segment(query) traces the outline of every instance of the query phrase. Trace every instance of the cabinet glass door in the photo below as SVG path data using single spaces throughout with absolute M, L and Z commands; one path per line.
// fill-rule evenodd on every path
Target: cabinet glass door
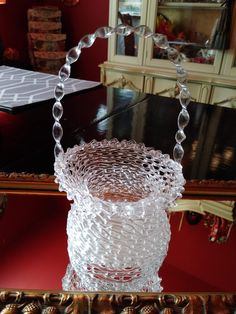
M 225 54 L 222 66 L 221 74 L 231 77 L 235 79 L 236 75 L 236 58 L 235 54 L 236 50 L 230 49 L 225 52 Z M 233 82 L 232 85 L 233 86 L 235 87 L 235 82 Z
M 236 87 L 235 85 L 236 71 L 236 2 L 235 0 L 232 9 L 231 29 L 229 30 L 230 34 L 230 48 L 225 51 L 224 58 L 222 65 L 221 74 L 234 78 L 234 82 L 232 82 L 232 86 Z
M 189 69 L 201 71 L 206 72 L 217 73 L 219 69 L 225 44 L 225 36 L 227 31 L 226 27 L 227 13 L 227 9 L 221 0 L 217 0 L 196 2 L 168 0 L 160 0 L 158 1 L 151 1 L 151 5 L 155 4 L 155 7 L 149 10 L 150 14 L 148 20 L 153 25 L 150 25 L 153 31 L 166 35 L 171 45 L 180 51 L 184 59 L 188 64 Z M 152 46 L 147 49 L 149 52 L 147 60 L 149 59 L 149 63 L 167 59 L 166 52 Z M 215 66 L 215 72 L 213 69 Z
M 117 24 L 125 24 L 136 27 L 140 25 L 141 14 L 142 6 L 142 0 L 133 1 L 131 0 L 119 0 L 118 3 L 118 13 L 117 20 L 118 18 Z M 116 54 L 120 55 L 133 56 L 137 56 L 138 54 L 138 46 L 139 42 L 137 37 L 133 34 L 130 35 L 126 37 L 121 36 L 117 36 L 116 43 Z
M 145 23 L 146 13 L 146 9 L 148 0 L 110 0 L 110 11 L 109 24 L 114 27 L 119 24 L 126 24 L 135 27 Z M 130 36 L 125 37 L 117 35 L 110 39 L 109 54 L 109 61 L 113 61 L 118 62 L 134 64 L 141 64 L 142 60 L 143 46 L 143 39 L 133 34 L 128 35 Z

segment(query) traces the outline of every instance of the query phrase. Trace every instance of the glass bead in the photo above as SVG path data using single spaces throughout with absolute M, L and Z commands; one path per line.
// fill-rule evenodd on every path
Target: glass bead
M 180 145 L 182 144 L 176 143 L 175 147 L 174 145 L 173 153 L 173 157 L 176 162 L 181 163 L 182 159 L 184 155 L 184 151 L 182 146 Z
M 54 93 L 54 97 L 55 95 L 56 100 L 60 101 L 63 97 L 64 95 L 64 84 L 61 82 L 59 82 L 56 87 Z
M 115 29 L 115 31 L 117 35 L 126 36 L 130 35 L 133 31 L 133 28 L 131 26 L 127 25 L 119 24 L 121 25 L 118 25 Z
M 188 111 L 186 109 L 182 109 L 179 114 L 178 117 L 178 128 L 180 129 L 184 129 L 187 125 L 189 121 L 190 118 L 189 115 Z
M 96 38 L 95 34 L 90 34 L 85 36 L 79 41 L 78 46 L 79 49 L 85 48 L 88 48 L 92 46 L 96 39 Z
M 183 78 L 181 81 L 177 80 L 177 84 L 179 88 L 179 90 L 186 89 L 187 85 L 187 78 L 184 80 Z
M 141 25 L 134 28 L 134 30 L 135 34 L 139 35 L 141 37 L 147 38 L 152 36 L 153 34 L 153 33 L 150 28 L 144 25 Z
M 153 34 L 152 39 L 153 37 L 154 44 L 159 48 L 163 49 L 167 49 L 169 47 L 169 43 L 167 37 L 165 35 L 159 34 L 155 33 L 157 34 Z
M 189 104 L 191 100 L 191 95 L 188 89 L 186 88 L 182 88 L 184 89 L 181 89 L 179 96 L 179 100 L 181 104 L 182 107 L 186 109 Z
M 104 38 L 104 39 L 109 37 L 114 33 L 114 29 L 111 27 L 100 27 L 102 28 L 98 28 L 95 32 L 95 36 L 99 38 Z
M 187 74 L 186 70 L 184 69 L 182 65 L 178 64 L 180 65 L 176 65 L 176 71 L 177 77 L 185 77 Z
M 75 47 L 71 48 L 68 52 L 66 56 L 66 61 L 70 64 L 71 64 L 77 61 L 81 53 L 81 49 L 78 48 L 78 47 Z
M 60 154 L 64 152 L 62 147 L 60 143 L 56 143 L 54 147 L 54 155 L 56 159 Z
M 60 120 L 63 114 L 63 107 L 60 101 L 56 101 L 53 106 L 52 113 L 55 120 L 58 121 Z
M 181 56 L 177 49 L 170 47 L 167 49 L 168 59 L 175 64 L 180 64 L 182 60 Z
M 64 64 L 61 68 L 59 72 L 59 79 L 62 81 L 66 81 L 70 76 L 71 71 L 71 67 L 69 63 L 65 63 L 67 64 Z
M 182 142 L 186 139 L 186 136 L 183 130 L 181 129 L 177 131 L 175 135 L 175 138 L 176 142 L 180 144 Z
M 181 65 L 177 64 L 176 65 L 176 73 L 177 79 L 179 83 L 184 84 L 187 82 L 187 73 L 184 68 Z
M 53 136 L 56 142 L 60 142 L 61 139 L 63 135 L 63 131 L 62 127 L 60 123 L 56 121 L 53 126 Z

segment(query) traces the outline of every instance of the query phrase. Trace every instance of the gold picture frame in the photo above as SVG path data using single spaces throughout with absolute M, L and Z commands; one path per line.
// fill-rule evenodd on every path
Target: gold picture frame
M 226 293 L 222 294 L 218 293 L 213 294 L 189 293 L 165 294 L 159 293 L 155 294 L 151 293 L 95 293 L 79 292 L 71 293 L 63 291 L 46 291 L 0 290 L 0 314 L 13 314 L 17 313 L 22 314 L 58 314 L 62 313 L 71 314 L 90 314 L 94 313 L 107 314 L 170 314 L 181 313 L 185 314 L 196 313 L 212 313 L 225 314 L 235 313 L 236 307 L 236 294 L 232 293 Z

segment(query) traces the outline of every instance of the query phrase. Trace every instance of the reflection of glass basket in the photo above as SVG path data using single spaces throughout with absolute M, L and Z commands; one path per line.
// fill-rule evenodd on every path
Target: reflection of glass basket
M 63 289 L 68 290 L 89 290 L 93 291 L 104 290 L 129 291 L 161 291 L 160 279 L 157 273 L 167 253 L 170 236 L 170 229 L 166 211 L 181 194 L 185 182 L 182 173 L 182 167 L 180 163 L 184 153 L 181 144 L 185 137 L 183 129 L 187 125 L 189 118 L 186 108 L 191 99 L 186 84 L 186 74 L 179 62 L 181 61 L 177 51 L 170 47 L 164 35 L 154 34 L 145 26 L 134 28 L 124 25 L 120 25 L 115 28 L 107 27 L 100 28 L 93 34 L 85 36 L 79 43 L 77 47 L 71 49 L 67 54 L 66 63 L 61 69 L 59 75 L 60 81 L 56 87 L 55 92 L 56 101 L 53 108 L 53 113 L 55 120 L 53 128 L 53 135 L 56 142 L 55 149 L 55 174 L 60 190 L 66 191 L 68 199 L 73 200 L 67 223 L 68 249 L 70 264 L 63 279 Z M 140 36 L 152 38 L 157 46 L 167 50 L 169 58 L 176 66 L 178 82 L 180 89 L 180 101 L 182 108 L 178 118 L 178 130 L 176 134 L 176 143 L 173 153 L 175 161 L 160 152 L 136 143 L 132 141 L 104 140 L 100 142 L 94 141 L 87 144 L 77 145 L 64 152 L 60 143 L 62 136 L 62 128 L 59 121 L 62 116 L 62 109 L 61 100 L 64 95 L 64 81 L 69 77 L 71 64 L 77 60 L 83 47 L 90 47 L 97 37 L 106 38 L 114 34 L 128 36 L 132 31 Z

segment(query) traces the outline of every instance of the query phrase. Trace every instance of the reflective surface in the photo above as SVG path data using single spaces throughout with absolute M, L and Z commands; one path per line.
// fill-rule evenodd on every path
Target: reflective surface
M 171 155 L 174 145 L 174 136 L 177 129 L 176 119 L 180 110 L 178 100 L 135 92 L 130 90 L 100 87 L 88 92 L 80 93 L 66 96 L 64 100 L 64 114 L 62 123 L 64 132 L 63 143 L 64 148 L 71 147 L 84 141 L 88 142 L 94 139 L 109 139 L 115 137 L 119 139 L 134 139 L 138 142 L 144 142 L 146 146 L 151 146 Z M 236 111 L 233 109 L 191 102 L 189 106 L 190 123 L 186 128 L 187 139 L 183 143 L 185 154 L 183 161 L 184 174 L 186 179 L 206 179 L 231 180 L 236 178 L 235 148 L 236 144 L 235 136 L 236 132 Z M 31 107 L 25 107 L 20 111 L 13 113 L 0 112 L 0 140 L 0 171 L 15 172 L 46 173 L 53 174 L 53 164 L 54 160 L 53 151 L 54 143 L 51 133 L 53 122 L 51 111 L 53 100 L 48 102 L 36 104 Z
M 31 289 L 61 289 L 61 281 L 69 261 L 67 253 L 66 220 L 70 205 L 64 196 L 32 195 L 9 195 L 7 209 L 0 215 L 0 287 Z M 65 148 L 84 141 L 116 137 L 122 139 L 134 138 L 138 142 L 161 149 L 165 153 L 171 154 L 174 143 L 174 135 L 177 128 L 176 119 L 179 109 L 178 100 L 139 93 L 129 90 L 100 87 L 88 92 L 78 93 L 65 97 L 64 106 L 63 127 L 64 131 L 63 144 Z M 194 226 L 190 226 L 185 219 L 181 220 L 181 213 L 174 213 L 170 219 L 172 235 L 168 254 L 160 273 L 164 291 L 235 291 L 235 272 L 233 271 L 235 262 L 235 228 L 232 229 L 228 242 L 221 245 L 208 241 L 209 231 L 202 222 Z M 186 129 L 187 139 L 185 143 L 184 171 L 186 178 L 198 178 L 235 179 L 235 120 L 236 110 L 195 103 L 191 103 L 189 107 L 190 123 Z M 53 151 L 54 141 L 51 134 L 53 119 L 51 113 L 53 101 L 36 104 L 14 113 L 0 112 L 0 171 L 17 172 L 53 173 Z

